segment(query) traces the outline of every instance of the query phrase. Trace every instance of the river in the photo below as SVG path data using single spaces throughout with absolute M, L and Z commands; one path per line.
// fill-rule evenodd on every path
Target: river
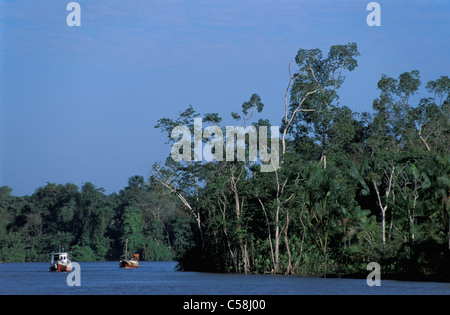
M 65 273 L 53 273 L 48 271 L 49 263 L 6 263 L 0 264 L 0 295 L 78 295 L 132 295 L 280 295 L 306 295 L 317 294 L 326 295 L 330 294 L 337 295 L 389 295 L 393 294 L 412 295 L 450 295 L 450 283 L 394 281 L 381 279 L 381 286 L 368 286 L 365 279 L 330 279 L 275 275 L 262 275 L 224 274 L 175 271 L 176 262 L 149 262 L 141 261 L 139 269 L 120 269 L 117 262 L 80 262 L 80 275 Z M 70 287 L 67 281 L 69 274 L 72 281 Z

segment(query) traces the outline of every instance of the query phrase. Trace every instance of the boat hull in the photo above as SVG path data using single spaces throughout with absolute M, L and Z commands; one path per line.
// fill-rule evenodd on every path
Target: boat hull
M 119 266 L 122 268 L 129 269 L 133 269 L 138 268 L 139 264 L 137 262 L 133 261 L 126 260 L 122 260 L 121 262 L 120 260 Z
M 57 272 L 68 272 L 72 271 L 72 267 L 67 265 L 59 264 L 55 264 L 49 267 L 50 271 Z

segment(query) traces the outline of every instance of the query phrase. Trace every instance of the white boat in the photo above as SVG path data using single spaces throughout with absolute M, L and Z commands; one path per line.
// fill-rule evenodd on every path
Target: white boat
M 58 252 L 54 253 L 50 253 L 51 257 L 50 268 L 49 266 L 50 271 L 68 272 L 72 271 L 72 265 L 71 260 L 68 253 L 66 252 Z

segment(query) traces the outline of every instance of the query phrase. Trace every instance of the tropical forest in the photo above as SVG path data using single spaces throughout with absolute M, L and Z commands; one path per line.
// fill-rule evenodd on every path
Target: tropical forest
M 28 196 L 15 196 L 9 186 L 0 187 L 0 262 L 31 262 L 48 261 L 50 252 L 63 248 L 70 253 L 73 261 L 116 261 L 124 253 L 126 239 L 129 251 L 139 253 L 142 260 L 177 260 L 179 270 L 218 272 L 279 274 L 324 277 L 366 277 L 368 263 L 378 262 L 383 277 L 440 281 L 450 281 L 450 143 L 450 79 L 445 73 L 433 80 L 422 82 L 420 69 L 412 69 L 408 72 L 384 74 L 377 78 L 377 96 L 364 112 L 355 112 L 340 102 L 339 92 L 347 77 L 357 70 L 359 51 L 356 43 L 331 46 L 327 52 L 316 49 L 300 49 L 290 64 L 286 64 L 286 89 L 280 92 L 280 112 L 285 113 L 275 122 L 264 117 L 264 99 L 252 91 L 242 104 L 230 104 L 231 112 L 223 119 L 219 113 L 198 113 L 193 105 L 185 105 L 177 117 L 160 117 L 155 127 L 167 141 L 167 160 L 155 162 L 147 175 L 130 175 L 127 187 L 107 195 L 102 187 L 90 182 L 78 186 L 72 183 L 48 183 Z M 181 135 L 172 133 L 177 126 L 184 126 L 195 136 L 195 118 L 202 118 L 203 128 L 214 125 L 215 134 L 226 146 L 209 146 L 216 157 L 225 156 L 226 149 L 245 152 L 245 159 L 177 160 L 173 158 L 174 151 L 191 157 L 196 145 L 176 147 Z M 249 130 L 253 127 L 276 127 L 278 138 L 263 142 L 274 159 L 251 159 L 249 141 L 240 142 L 226 136 L 225 120 Z M 201 141 L 206 145 L 209 138 L 204 135 Z

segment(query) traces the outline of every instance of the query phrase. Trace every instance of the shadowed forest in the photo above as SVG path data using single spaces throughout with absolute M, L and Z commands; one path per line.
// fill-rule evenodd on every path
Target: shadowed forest
M 279 126 L 279 168 L 274 166 L 272 172 L 261 172 L 262 161 L 174 161 L 169 153 L 166 161 L 154 164 L 148 177 L 130 176 L 127 186 L 117 193 L 108 194 L 92 183 L 84 183 L 81 188 L 73 184 L 49 184 L 39 188 L 30 196 L 16 197 L 8 186 L 0 187 L 0 262 L 48 261 L 50 252 L 62 247 L 69 251 L 74 261 L 117 260 L 124 251 L 126 238 L 130 251 L 139 253 L 143 260 L 178 260 L 180 269 L 221 272 L 295 274 L 313 276 L 348 276 L 367 275 L 366 265 L 370 262 L 379 262 L 383 276 L 411 279 L 450 281 L 450 109 L 450 78 L 445 75 L 427 82 L 422 82 L 419 70 L 380 76 L 378 83 L 379 96 L 373 100 L 371 112 L 356 113 L 339 101 L 339 89 L 353 70 L 357 71 L 359 52 L 356 43 L 331 46 L 327 54 L 318 49 L 300 49 L 286 72 L 286 91 L 279 91 L 285 102 L 280 104 L 284 114 L 277 123 L 264 119 L 264 101 L 256 93 L 230 114 L 238 126 Z M 217 126 L 222 129 L 225 144 L 225 127 L 218 113 L 197 113 L 193 106 L 189 106 L 177 117 L 159 119 L 156 126 L 167 140 L 168 151 L 180 138 L 171 136 L 173 128 L 184 125 L 194 134 L 194 118 L 202 118 L 204 127 Z M 216 154 L 225 149 L 217 146 L 212 148 Z M 248 143 L 243 148 L 248 154 Z

